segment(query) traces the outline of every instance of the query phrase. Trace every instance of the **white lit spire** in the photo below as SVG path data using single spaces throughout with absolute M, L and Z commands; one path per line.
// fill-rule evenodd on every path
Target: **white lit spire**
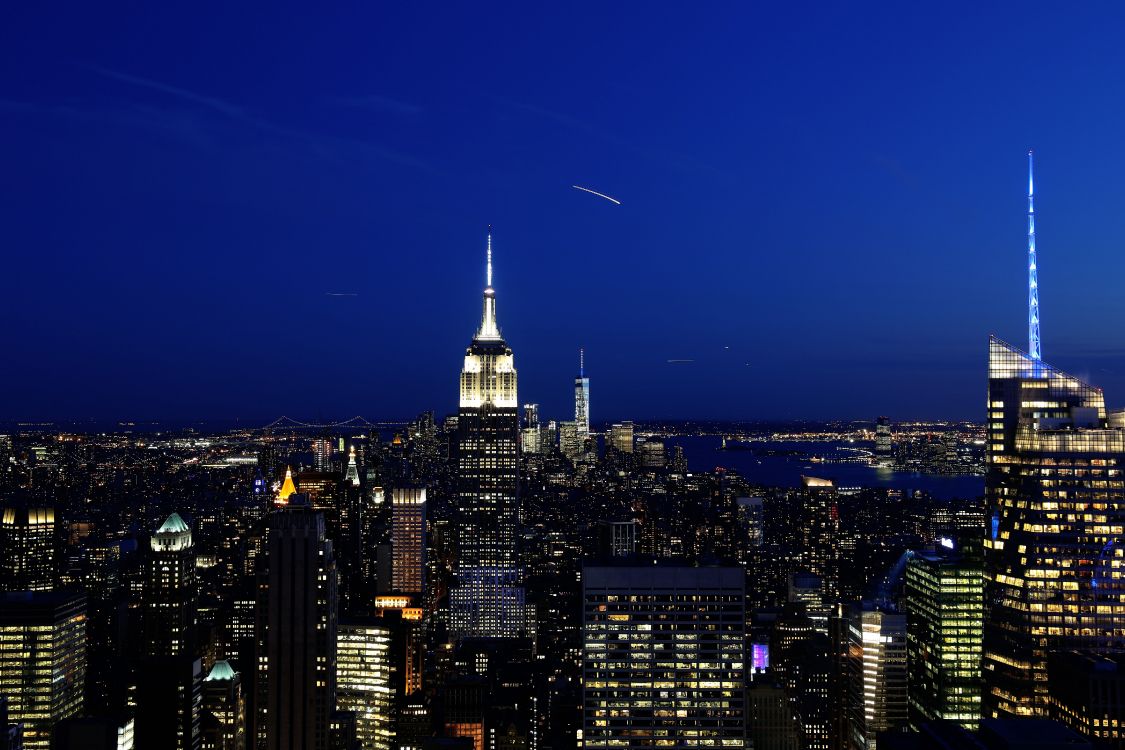
M 484 293 L 482 320 L 481 325 L 475 338 L 477 340 L 500 340 L 501 338 L 496 319 L 496 310 L 495 295 L 492 285 L 492 259 L 491 236 L 491 226 L 489 226 L 487 237 L 487 265 L 486 280 L 487 284 Z

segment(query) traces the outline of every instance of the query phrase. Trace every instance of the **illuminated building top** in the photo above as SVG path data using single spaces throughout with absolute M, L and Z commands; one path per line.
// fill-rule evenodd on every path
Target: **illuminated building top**
M 345 482 L 349 482 L 354 486 L 360 486 L 360 480 L 357 467 L 355 447 L 353 445 L 350 450 L 349 457 L 345 478 Z
M 156 551 L 176 551 L 192 547 L 192 537 L 190 529 L 177 512 L 173 512 L 165 521 L 155 533 L 151 539 L 152 549 Z
M 512 351 L 501 336 L 496 319 L 495 292 L 492 287 L 492 267 L 491 230 L 487 242 L 487 283 L 484 293 L 482 321 L 478 330 L 466 352 L 460 380 L 460 407 L 477 408 L 487 404 L 499 408 L 517 408 L 516 383 L 517 379 Z
M 296 492 L 296 488 L 292 476 L 291 468 L 287 468 L 285 478 L 277 498 L 278 502 L 283 504 L 288 503 L 288 498 Z

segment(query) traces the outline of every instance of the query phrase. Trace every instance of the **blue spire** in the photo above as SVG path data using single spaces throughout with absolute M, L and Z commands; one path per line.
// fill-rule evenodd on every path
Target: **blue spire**
M 1029 293 L 1029 347 L 1028 351 L 1031 358 L 1038 362 L 1041 358 L 1040 329 L 1039 296 L 1037 278 L 1037 259 L 1035 241 L 1034 208 L 1033 201 L 1033 158 L 1032 151 L 1028 151 L 1029 179 L 1028 206 L 1028 271 Z

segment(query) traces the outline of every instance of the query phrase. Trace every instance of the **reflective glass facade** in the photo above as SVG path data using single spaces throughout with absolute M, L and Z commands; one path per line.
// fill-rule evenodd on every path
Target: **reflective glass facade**
M 919 552 L 910 559 L 905 570 L 905 606 L 908 616 L 908 668 L 911 723 L 916 726 L 923 721 L 943 719 L 957 722 L 969 729 L 976 729 L 980 722 L 983 595 L 983 568 L 979 557 L 971 555 L 947 554 L 939 550 Z
M 394 736 L 392 724 L 393 705 L 395 697 L 391 679 L 392 667 L 391 651 L 392 634 L 389 628 L 375 620 L 343 621 L 339 623 L 337 641 L 337 710 L 356 712 L 356 737 L 364 750 L 389 750 L 393 745 Z
M 23 741 L 25 750 L 49 750 L 51 729 L 57 721 L 77 715 L 82 711 L 86 663 L 85 629 L 86 625 L 86 601 L 82 595 L 49 592 L 0 595 L 0 695 L 7 696 L 10 721 L 23 723 Z
M 1122 580 L 1125 551 L 1125 482 L 1120 471 L 1125 457 L 1125 431 L 1108 428 L 1102 391 L 1062 372 L 993 337 L 990 342 L 989 366 L 986 493 L 992 518 L 985 544 L 986 598 L 988 605 L 984 634 L 985 716 L 1041 716 L 1047 713 L 1047 652 L 1060 648 L 1107 648 L 1125 645 L 1125 593 Z

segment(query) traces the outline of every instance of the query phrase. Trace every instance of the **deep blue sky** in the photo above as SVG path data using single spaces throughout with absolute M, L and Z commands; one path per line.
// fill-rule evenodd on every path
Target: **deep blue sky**
M 1105 386 L 1111 404 L 1125 402 L 1125 209 L 1125 6 L 1118 4 L 931 5 L 927 13 L 892 4 L 478 4 L 381 2 L 299 12 L 243 3 L 168 9 L 158 2 L 111 10 L 103 3 L 14 4 L 0 23 L 0 245 L 3 249 L 0 417 L 194 418 L 300 416 L 409 416 L 420 410 L 453 411 L 461 356 L 479 319 L 485 225 L 493 224 L 500 326 L 516 353 L 521 400 L 541 402 L 548 417 L 567 415 L 580 344 L 593 380 L 593 418 L 983 417 L 987 335 L 1025 345 L 1025 150 L 1036 149 L 1044 359 Z M 569 188 L 576 182 L 616 196 L 620 206 Z

